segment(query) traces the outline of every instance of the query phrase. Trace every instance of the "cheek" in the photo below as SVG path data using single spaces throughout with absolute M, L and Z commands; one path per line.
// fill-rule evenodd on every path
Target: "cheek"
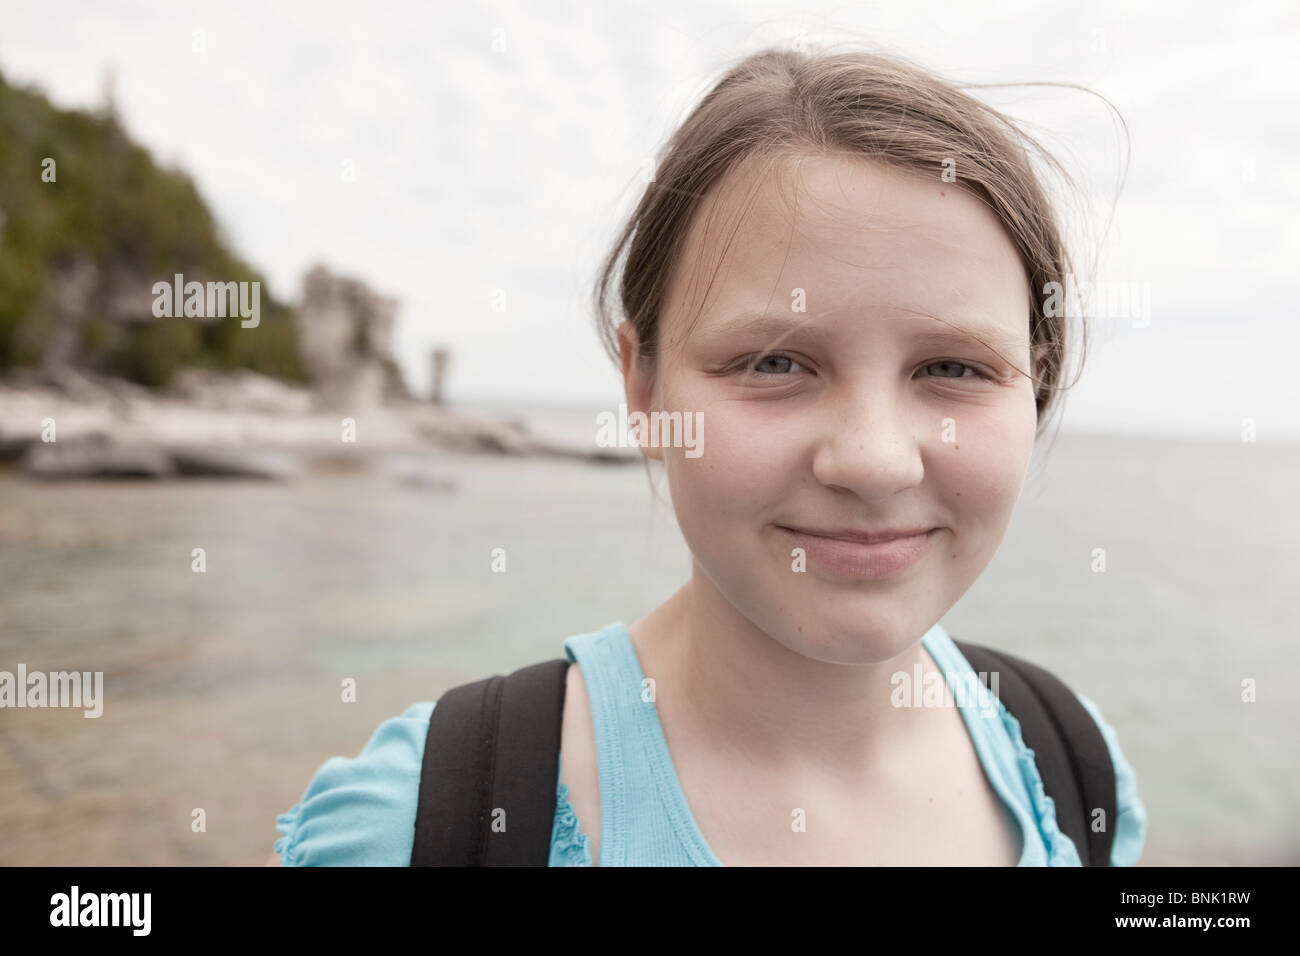
M 1033 450 L 1036 421 L 1032 401 L 1028 406 L 1028 413 L 1019 405 L 990 411 L 988 415 L 968 416 L 961 422 L 953 441 L 938 443 L 933 461 L 933 478 L 956 517 L 957 529 L 991 528 L 1000 533 L 991 543 L 994 548 L 1010 520 L 1012 511 L 1022 489 Z
M 690 529 L 717 526 L 730 518 L 753 513 L 753 509 L 777 493 L 778 468 L 766 443 L 748 428 L 742 408 L 733 404 L 716 403 L 699 408 L 703 437 L 699 458 L 687 458 L 680 449 L 665 450 L 665 466 L 679 522 L 688 536 Z M 684 403 L 678 407 L 691 408 L 690 404 Z
M 665 408 L 698 411 L 702 436 L 700 457 L 688 459 L 681 449 L 667 449 L 663 459 L 679 526 L 690 544 L 704 547 L 732 536 L 739 539 L 752 532 L 756 518 L 780 506 L 790 493 L 791 475 L 799 460 L 800 448 L 774 421 L 773 410 L 760 403 L 720 400 L 705 387 L 683 388 L 665 390 Z

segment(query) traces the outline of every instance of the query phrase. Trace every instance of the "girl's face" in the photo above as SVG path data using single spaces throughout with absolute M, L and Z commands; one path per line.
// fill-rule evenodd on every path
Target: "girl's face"
M 954 183 L 898 171 L 849 155 L 820 155 L 777 167 L 771 176 L 745 165 L 706 197 L 669 288 L 659 332 L 661 355 L 653 372 L 630 361 L 631 325 L 623 323 L 624 365 L 629 409 L 696 415 L 696 447 L 646 447 L 645 453 L 664 461 L 678 524 L 695 558 L 695 581 L 710 609 L 743 627 L 747 622 L 791 650 L 817 660 L 847 664 L 886 661 L 908 650 L 968 589 L 994 555 L 1008 526 L 1032 453 L 1037 418 L 1030 368 L 1028 279 L 1014 246 L 991 211 Z M 884 546 L 865 547 L 827 536 L 931 528 L 910 565 L 900 568 Z M 701 308 L 700 298 L 719 258 L 723 262 Z M 999 349 L 996 353 L 953 327 L 972 331 Z

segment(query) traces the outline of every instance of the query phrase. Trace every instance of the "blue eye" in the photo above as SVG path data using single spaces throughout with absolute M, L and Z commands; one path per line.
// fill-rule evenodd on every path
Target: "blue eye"
M 951 360 L 943 360 L 926 365 L 924 368 L 929 369 L 943 367 L 962 369 L 969 369 L 975 373 L 974 377 L 981 377 L 989 380 L 993 377 L 976 366 Z M 936 376 L 936 378 L 959 379 L 968 377 L 963 374 L 951 375 L 944 374 Z
M 811 372 L 810 368 L 805 367 L 788 355 L 777 353 L 755 353 L 743 357 L 736 362 L 733 369 L 752 379 L 757 378 L 786 377 L 800 371 Z M 938 379 L 957 380 L 976 378 L 993 381 L 997 378 L 979 366 L 954 360 L 940 360 L 923 366 L 924 370 L 943 369 L 942 373 L 928 376 Z M 974 375 L 965 375 L 968 369 Z
M 747 372 L 762 374 L 780 374 L 791 371 L 791 367 L 803 368 L 789 356 L 775 353 L 767 353 L 758 357 L 756 361 L 750 361 L 753 357 L 747 357 L 745 367 Z M 769 363 L 776 363 L 774 367 Z

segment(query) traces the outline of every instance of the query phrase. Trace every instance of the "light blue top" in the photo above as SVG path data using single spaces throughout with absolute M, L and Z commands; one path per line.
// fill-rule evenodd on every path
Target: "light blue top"
M 643 673 L 626 627 L 620 620 L 596 632 L 572 636 L 564 642 L 566 657 L 580 666 L 591 704 L 597 751 L 601 805 L 601 865 L 723 865 L 701 834 L 681 790 L 654 702 L 642 702 Z M 277 828 L 283 835 L 273 845 L 283 865 L 410 865 L 424 744 L 434 703 L 420 702 L 381 724 L 357 758 L 331 757 L 320 767 L 298 803 L 277 818 Z M 1053 801 L 1046 793 L 1031 751 L 1023 742 L 1019 722 L 974 675 L 973 668 L 939 624 L 921 639 L 954 694 L 986 775 L 1007 811 L 1017 821 L 1022 838 L 1021 866 L 1081 866 L 1074 843 L 1058 828 Z M 1089 698 L 1078 697 L 1096 721 L 1109 748 L 1117 779 L 1117 807 L 1111 865 L 1135 866 L 1145 843 L 1147 813 L 1136 792 L 1136 776 L 1119 748 L 1116 734 Z M 591 866 L 588 841 L 570 804 L 560 768 L 549 866 Z M 961 694 L 953 675 L 963 674 L 973 694 Z

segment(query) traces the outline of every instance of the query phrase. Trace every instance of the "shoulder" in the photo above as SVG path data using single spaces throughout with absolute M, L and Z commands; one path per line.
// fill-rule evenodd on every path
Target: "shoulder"
M 1071 691 L 1098 726 L 1106 745 L 1114 768 L 1116 784 L 1116 819 L 1110 823 L 1115 828 L 1110 862 L 1112 866 L 1132 866 L 1136 864 L 1144 848 L 1147 830 L 1147 810 L 1138 795 L 1136 775 L 1120 746 L 1117 732 L 1104 718 L 1096 704 L 1089 698 L 1072 689 Z M 964 668 L 972 667 L 962 649 L 943 629 L 937 627 L 926 636 L 927 645 L 941 666 L 945 660 L 954 662 Z M 974 653 L 982 649 L 968 644 L 964 645 Z
M 273 845 L 284 866 L 360 865 L 407 866 L 410 860 L 424 746 L 434 702 L 419 702 L 379 725 L 362 751 L 354 758 L 335 756 L 325 761 L 316 772 L 298 803 L 277 818 L 277 829 L 282 835 Z
M 1107 745 L 1115 772 L 1117 796 L 1117 816 L 1114 822 L 1114 837 L 1111 855 L 1111 866 L 1136 866 L 1144 847 L 1147 828 L 1147 810 L 1138 795 L 1136 774 L 1120 747 L 1116 731 L 1102 716 L 1098 707 L 1092 700 L 1076 691 L 1075 695 L 1097 724 Z

